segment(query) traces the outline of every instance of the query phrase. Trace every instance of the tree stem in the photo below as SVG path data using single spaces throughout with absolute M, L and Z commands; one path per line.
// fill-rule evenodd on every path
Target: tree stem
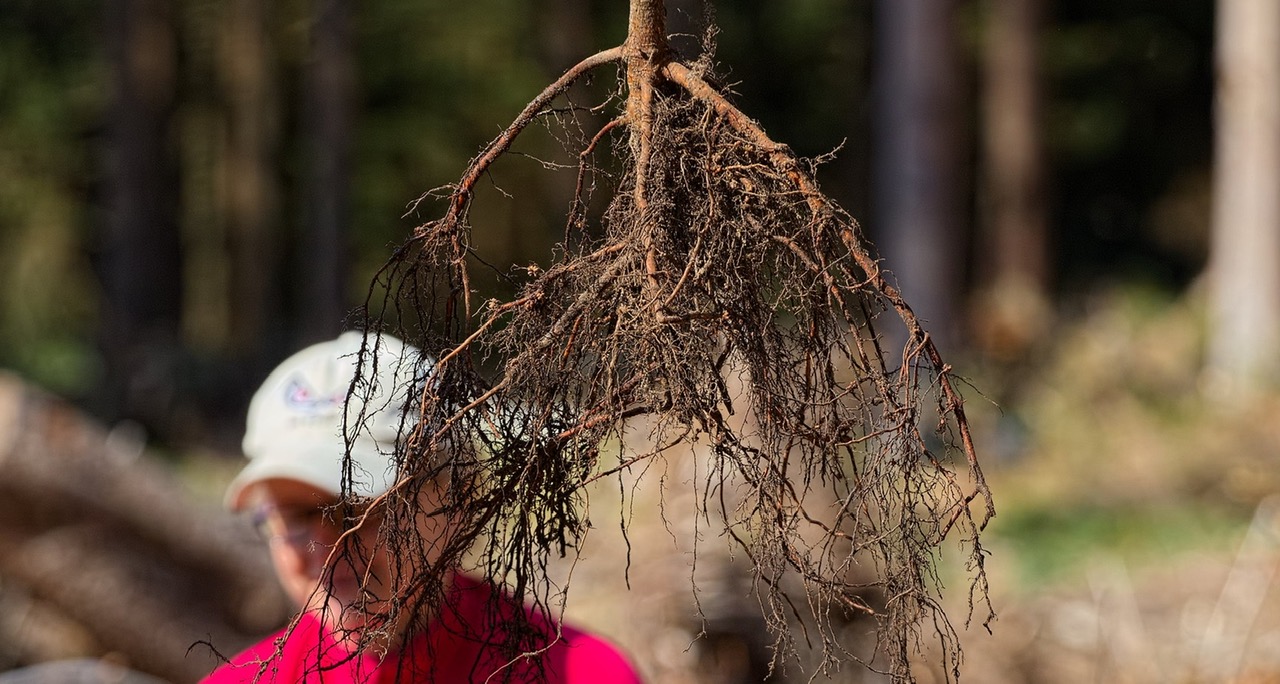
M 665 33 L 665 0 L 631 0 L 628 36 L 623 46 L 628 92 L 626 115 L 631 128 L 631 147 L 636 160 L 636 186 L 634 191 L 637 208 L 642 212 L 647 205 L 646 190 L 652 132 L 652 97 L 658 69 L 666 59 L 668 48 Z
M 665 0 L 632 0 L 630 4 L 628 35 L 626 42 L 630 55 L 651 60 L 666 50 L 665 21 Z

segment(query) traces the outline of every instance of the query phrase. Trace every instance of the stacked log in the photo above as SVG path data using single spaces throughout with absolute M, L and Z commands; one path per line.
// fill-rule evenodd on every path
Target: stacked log
M 159 459 L 112 438 L 109 432 L 67 403 L 0 373 L 0 670 L 63 658 L 106 657 L 119 664 L 177 683 L 198 680 L 219 662 L 219 654 L 229 655 L 287 620 L 290 609 L 271 572 L 265 551 L 245 522 L 193 497 Z

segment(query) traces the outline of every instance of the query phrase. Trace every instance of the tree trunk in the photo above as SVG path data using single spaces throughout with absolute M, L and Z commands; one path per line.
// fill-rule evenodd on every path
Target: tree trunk
M 1269 0 L 1219 0 L 1216 44 L 1218 67 L 1216 110 L 1216 151 L 1210 265 L 1211 292 L 1209 329 L 1208 370 L 1216 388 L 1229 393 L 1252 390 L 1276 381 L 1280 360 L 1280 220 L 1280 91 L 1276 86 L 1280 81 L 1280 4 Z
M 348 312 L 347 283 L 351 185 L 350 162 L 352 132 L 354 124 L 355 69 L 352 51 L 351 3 L 347 0 L 315 0 L 310 60 L 305 77 L 304 129 L 310 167 L 308 177 L 306 223 L 298 233 L 300 262 L 296 267 L 300 289 L 295 295 L 298 306 L 301 339 L 297 343 L 304 344 L 330 338 L 342 330 L 345 316 Z
M 1017 358 L 1043 331 L 1048 313 L 1049 255 L 1045 160 L 1041 121 L 1041 80 L 1038 51 L 1044 0 L 995 0 L 990 4 L 984 59 L 983 122 L 984 136 L 984 247 L 978 255 L 982 291 L 977 313 L 978 340 L 987 354 L 996 358 Z
M 665 6 L 663 0 L 631 0 L 627 38 L 624 47 L 624 56 L 628 89 L 627 115 L 631 128 L 631 141 L 633 152 L 636 156 L 637 205 L 643 210 L 646 201 L 644 187 L 647 180 L 649 143 L 652 132 L 651 125 L 652 113 L 650 105 L 656 80 L 656 68 L 666 49 L 665 26 Z
M 107 210 L 100 242 L 99 274 L 102 282 L 101 344 L 105 363 L 104 387 L 100 393 L 101 412 L 110 419 L 133 418 L 161 430 L 167 423 L 172 406 L 182 304 L 181 251 L 178 223 L 177 165 L 172 132 L 177 59 L 174 10 L 171 0 L 109 0 L 106 5 L 107 38 L 115 90 L 108 114 L 104 181 Z
M 962 89 L 964 78 L 955 33 L 955 0 L 881 0 L 875 4 L 876 53 L 874 133 L 879 148 L 873 151 L 874 232 L 881 252 L 898 281 L 901 291 L 936 337 L 948 343 L 956 338 L 956 315 L 966 251 L 962 232 L 965 207 L 963 198 Z
M 592 3 L 588 0 L 540 0 L 540 9 L 537 13 L 540 35 L 539 47 L 548 73 L 559 74 L 577 62 L 582 56 L 591 52 L 594 47 L 594 40 Z
M 652 57 L 658 54 L 666 44 L 665 28 L 666 14 L 664 0 L 631 0 L 630 6 L 627 43 L 638 56 Z
M 267 46 L 266 19 L 268 4 L 257 0 L 233 0 L 226 4 L 221 50 L 221 70 L 229 120 L 223 182 L 226 204 L 228 247 L 232 265 L 230 322 L 232 347 L 239 356 L 251 355 L 263 346 L 263 338 L 280 319 L 281 295 L 277 292 L 281 259 L 279 234 L 280 194 L 276 175 L 279 121 Z

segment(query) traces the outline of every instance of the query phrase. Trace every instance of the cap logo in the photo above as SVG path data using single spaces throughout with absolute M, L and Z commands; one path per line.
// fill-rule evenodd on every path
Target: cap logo
M 325 395 L 317 391 L 301 379 L 294 378 L 284 387 L 284 403 L 291 409 L 299 413 L 307 415 L 316 415 L 332 413 L 342 406 L 346 398 L 346 391 Z

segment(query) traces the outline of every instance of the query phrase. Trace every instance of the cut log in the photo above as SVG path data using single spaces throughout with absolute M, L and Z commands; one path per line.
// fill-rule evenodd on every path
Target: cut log
M 214 649 L 199 643 L 205 641 L 227 656 L 259 635 L 283 624 L 292 610 L 270 571 L 265 551 L 246 523 L 209 504 L 196 502 L 183 485 L 154 458 L 112 442 L 107 430 L 62 401 L 0 373 L 0 520 L 0 581 L 19 586 L 83 626 L 101 646 L 134 667 L 176 682 L 196 680 L 218 663 Z

